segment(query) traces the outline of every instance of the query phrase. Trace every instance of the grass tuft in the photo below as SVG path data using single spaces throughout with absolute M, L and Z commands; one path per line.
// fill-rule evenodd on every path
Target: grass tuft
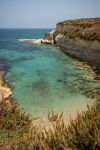
M 0 105 L 0 140 L 4 143 L 7 142 L 9 143 L 9 150 L 99 150 L 100 148 L 100 102 L 99 100 L 91 107 L 87 106 L 87 111 L 83 112 L 80 114 L 78 114 L 77 118 L 74 120 L 70 120 L 70 126 L 66 125 L 63 119 L 63 112 L 62 114 L 54 113 L 53 109 L 52 111 L 48 113 L 48 119 L 52 124 L 52 128 L 49 128 L 48 131 L 45 127 L 41 129 L 41 125 L 36 125 L 33 121 L 32 125 L 31 122 L 29 118 L 29 116 L 24 113 L 21 112 L 18 106 L 19 105 L 15 105 L 12 110 L 9 110 L 5 103 L 6 102 L 1 102 Z M 8 148 L 8 146 L 6 146 L 5 150 Z M 2 149 L 4 145 L 5 144 L 2 144 Z

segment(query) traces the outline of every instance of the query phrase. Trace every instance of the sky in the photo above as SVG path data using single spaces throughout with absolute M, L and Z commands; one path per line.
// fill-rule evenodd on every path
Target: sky
M 59 22 L 64 21 L 62 20 L 76 19 L 81 18 L 100 17 L 100 0 L 0 0 L 0 28 L 53 28 Z

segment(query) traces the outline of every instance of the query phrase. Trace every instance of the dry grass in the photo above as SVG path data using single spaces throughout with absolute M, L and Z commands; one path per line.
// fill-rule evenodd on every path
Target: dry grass
M 85 18 L 81 19 L 71 20 L 66 20 L 62 22 L 60 22 L 56 25 L 60 27 L 60 31 L 58 29 L 58 33 L 59 32 L 63 33 L 65 37 L 66 38 L 73 39 L 78 37 L 78 38 L 90 41 L 92 41 L 96 40 L 100 42 L 100 35 L 99 28 L 100 22 L 100 18 Z
M 91 41 L 96 40 L 100 41 L 100 36 L 98 36 L 95 32 L 91 33 L 82 33 L 82 31 L 78 30 L 65 30 L 63 34 L 64 34 L 64 36 L 68 38 L 73 39 L 78 37 L 78 38 Z
M 0 102 L 0 141 L 16 141 L 16 140 L 21 138 L 22 137 L 24 133 L 28 132 L 31 121 L 29 118 L 29 115 L 24 114 L 26 113 L 21 112 L 20 108 L 19 107 L 16 103 L 12 103 L 12 98 L 8 98 L 10 99 L 5 99 L 5 100 Z M 10 106 L 12 107 L 9 107 Z
M 52 109 L 52 111 L 48 113 L 48 120 L 53 123 L 52 124 L 53 129 L 49 128 L 47 131 L 46 128 L 42 129 L 40 125 L 34 125 L 34 123 L 31 127 L 31 122 L 29 118 L 29 116 L 24 113 L 22 113 L 17 105 L 11 110 L 8 109 L 4 102 L 3 101 L 0 105 L 0 141 L 4 142 L 4 143 L 8 142 L 10 146 L 9 150 L 99 150 L 100 148 L 100 102 L 99 100 L 91 107 L 88 106 L 88 108 L 86 112 L 82 112 L 82 114 L 78 114 L 77 118 L 74 120 L 70 120 L 70 124 L 68 127 L 64 122 L 63 117 L 63 113 L 59 115 L 58 113 L 54 113 Z M 4 150 L 8 149 L 6 147 Z
M 58 25 L 64 23 L 75 23 L 75 24 L 79 23 L 84 25 L 87 24 L 87 25 L 89 24 L 87 23 L 92 24 L 100 22 L 100 17 L 96 18 L 86 18 L 78 19 L 70 20 L 66 20 L 63 22 L 59 22 Z

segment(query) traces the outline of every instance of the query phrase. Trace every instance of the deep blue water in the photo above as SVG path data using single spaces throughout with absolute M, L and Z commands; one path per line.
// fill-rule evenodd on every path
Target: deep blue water
M 0 29 L 0 71 L 5 70 L 5 79 L 9 82 L 12 87 L 13 93 L 13 97 L 20 103 L 22 108 L 27 112 L 38 115 L 39 114 L 43 114 L 47 113 L 49 109 L 53 108 L 54 110 L 61 111 L 66 111 L 70 114 L 69 112 L 75 111 L 80 109 L 84 109 L 90 101 L 83 92 L 86 90 L 95 90 L 97 83 L 92 80 L 88 77 L 90 76 L 90 72 L 79 68 L 74 64 L 78 61 L 71 58 L 58 49 L 52 46 L 48 45 L 34 45 L 19 41 L 18 39 L 20 39 L 43 38 L 44 34 L 50 31 L 50 29 Z

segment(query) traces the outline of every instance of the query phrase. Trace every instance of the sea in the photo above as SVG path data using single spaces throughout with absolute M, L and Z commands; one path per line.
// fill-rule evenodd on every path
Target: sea
M 14 100 L 18 102 L 20 106 L 24 111 L 33 115 L 42 115 L 47 113 L 52 109 L 57 112 L 61 112 L 63 111 L 68 113 L 69 115 L 77 111 L 83 110 L 86 108 L 87 104 L 91 103 L 94 99 L 94 94 L 98 84 L 96 81 L 92 79 L 92 73 L 87 69 L 83 69 L 77 66 L 78 60 L 72 58 L 63 52 L 59 49 L 55 47 L 50 45 L 40 44 L 36 45 L 27 43 L 19 40 L 20 39 L 38 39 L 43 38 L 46 33 L 51 31 L 53 29 L 0 29 L 0 71 L 4 71 L 4 77 L 6 81 L 11 85 L 13 93 Z M 92 98 L 90 97 L 92 92 Z

